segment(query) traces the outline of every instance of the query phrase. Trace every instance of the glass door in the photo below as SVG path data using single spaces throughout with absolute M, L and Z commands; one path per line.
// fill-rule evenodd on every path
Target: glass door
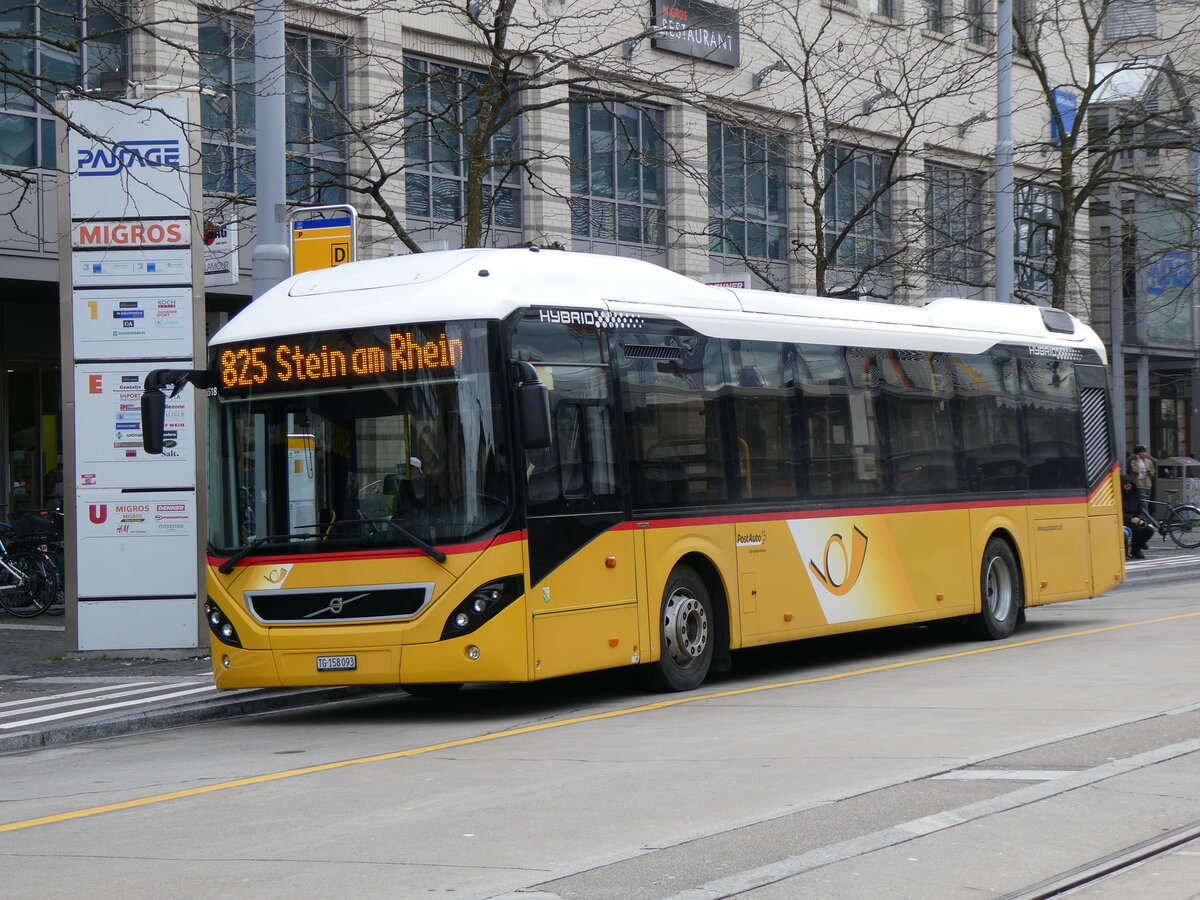
M 0 419 L 4 424 L 4 431 L 0 435 L 2 490 L 0 494 L 0 515 L 10 522 L 25 511 L 61 506 L 63 493 L 62 446 L 60 407 L 59 367 L 56 362 L 9 360 L 4 364 L 0 379 Z

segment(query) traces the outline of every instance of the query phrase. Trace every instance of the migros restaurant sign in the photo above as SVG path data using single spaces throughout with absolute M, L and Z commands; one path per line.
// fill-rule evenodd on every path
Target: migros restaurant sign
M 740 42 L 738 11 L 699 0 L 654 0 L 654 37 L 651 45 L 657 49 L 698 58 L 721 65 L 735 67 L 740 64 Z

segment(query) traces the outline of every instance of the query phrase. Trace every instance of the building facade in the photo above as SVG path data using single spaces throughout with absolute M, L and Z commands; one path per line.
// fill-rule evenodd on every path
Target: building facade
M 695 278 L 744 282 L 755 287 L 918 304 L 934 296 L 995 297 L 992 158 L 996 137 L 994 9 L 980 0 L 804 0 L 797 4 L 721 4 L 698 0 L 535 0 L 432 3 L 287 5 L 288 203 L 352 203 L 360 212 L 362 257 L 473 245 L 532 245 L 641 257 Z M 137 9 L 135 23 L 81 1 L 69 14 L 43 3 L 0 14 L 0 47 L 6 64 L 0 118 L 0 517 L 55 504 L 61 493 L 60 276 L 54 94 L 89 89 L 130 101 L 164 92 L 199 91 L 206 217 L 217 226 L 238 221 L 241 265 L 238 284 L 209 288 L 205 299 L 211 325 L 249 302 L 255 207 L 256 93 L 254 37 L 252 5 L 170 3 Z M 1055 150 L 1087 129 L 1066 111 L 1088 93 L 1075 74 L 1079 59 L 1101 62 L 1078 16 L 1054 14 L 1028 0 L 1019 4 L 1014 80 L 1016 301 L 1053 304 L 1103 325 L 1126 281 L 1099 266 L 1094 248 L 1102 230 L 1091 202 L 1069 207 Z M 1171 372 L 1192 372 L 1197 354 L 1190 324 L 1187 339 L 1160 348 L 1146 331 L 1137 363 L 1130 431 L 1164 434 L 1162 449 L 1193 452 L 1190 380 L 1153 379 L 1160 349 L 1169 353 Z M 1143 295 L 1156 289 L 1142 257 L 1129 257 Z M 1090 159 L 1080 153 L 1075 176 L 1087 176 Z M 1173 340 L 1181 327 L 1175 319 L 1160 324 Z

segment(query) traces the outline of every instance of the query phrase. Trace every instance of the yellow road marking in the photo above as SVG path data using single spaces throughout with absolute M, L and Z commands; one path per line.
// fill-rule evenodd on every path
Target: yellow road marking
M 0 832 L 14 831 L 207 794 L 222 790 L 255 785 L 354 766 L 398 759 L 534 733 L 550 729 L 668 708 L 694 702 L 725 698 L 784 688 L 814 684 L 982 654 L 1031 646 L 1064 639 L 1088 636 L 1127 628 L 1157 624 L 1200 616 L 1199 611 L 1008 643 L 991 645 L 958 652 L 863 668 L 827 675 L 669 699 L 639 706 L 532 725 L 403 750 L 261 775 L 31 819 L 0 825 Z

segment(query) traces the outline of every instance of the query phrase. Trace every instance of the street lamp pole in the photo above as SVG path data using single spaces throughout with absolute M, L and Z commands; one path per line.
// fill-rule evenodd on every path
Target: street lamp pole
M 995 154 L 995 231 L 996 299 L 1002 302 L 1014 302 L 1014 225 L 1012 103 L 1013 0 L 997 0 L 997 138 Z
M 255 99 L 256 139 L 255 144 L 256 242 L 252 258 L 252 293 L 256 298 L 290 275 L 286 206 L 286 105 L 286 55 L 284 5 L 283 0 L 256 0 L 254 34 L 256 95 Z

